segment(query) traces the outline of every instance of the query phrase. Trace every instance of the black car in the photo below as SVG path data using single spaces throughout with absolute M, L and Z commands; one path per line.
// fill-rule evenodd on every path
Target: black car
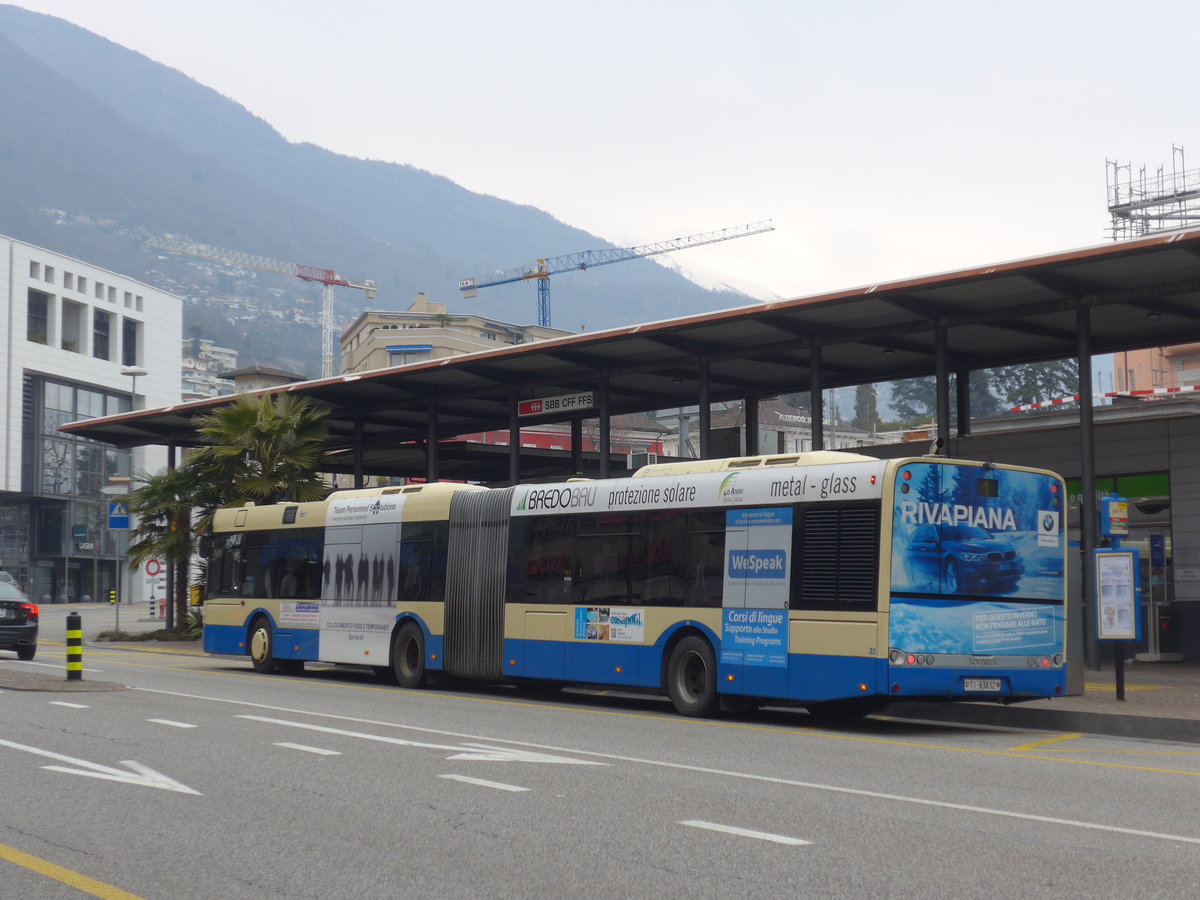
M 33 603 L 13 584 L 0 581 L 0 650 L 14 650 L 20 660 L 32 660 L 36 654 L 38 634 L 39 608 Z

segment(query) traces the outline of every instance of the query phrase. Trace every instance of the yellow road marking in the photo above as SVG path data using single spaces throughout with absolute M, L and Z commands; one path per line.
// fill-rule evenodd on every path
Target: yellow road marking
M 1024 744 L 1011 748 L 1009 752 L 1021 752 L 1040 748 L 1048 745 L 1081 737 L 1081 733 L 1065 734 Z
M 0 844 L 0 859 L 16 864 L 36 873 L 103 900 L 143 900 L 138 896 L 5 845 Z
M 1109 683 L 1085 683 L 1085 692 L 1115 693 L 1116 689 L 1115 684 Z M 1167 685 L 1131 684 L 1125 684 L 1125 691 L 1152 691 L 1165 689 Z

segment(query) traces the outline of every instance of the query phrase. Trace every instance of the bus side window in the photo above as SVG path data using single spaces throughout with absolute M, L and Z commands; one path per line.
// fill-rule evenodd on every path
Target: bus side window
M 644 602 L 649 605 L 672 606 L 684 606 L 688 590 L 689 515 L 684 511 L 678 510 L 649 511 L 646 516 L 644 545 L 643 549 L 645 579 Z
M 559 515 L 514 519 L 513 537 L 510 546 L 511 575 L 509 593 L 509 602 L 540 603 L 572 603 L 574 587 L 579 575 L 579 566 L 576 541 L 577 516 Z
M 687 570 L 686 605 L 696 607 L 721 607 L 723 595 L 725 555 L 725 512 L 721 510 L 706 510 L 689 513 L 690 550 Z
M 405 523 L 402 527 L 398 563 L 396 567 L 396 596 L 400 602 L 439 601 L 444 599 L 445 586 L 448 526 L 444 523 Z M 392 581 L 391 560 L 386 563 L 389 586 Z

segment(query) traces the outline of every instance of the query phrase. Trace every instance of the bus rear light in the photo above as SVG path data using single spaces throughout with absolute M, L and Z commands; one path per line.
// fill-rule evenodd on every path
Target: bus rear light
M 916 655 L 909 654 L 905 659 L 905 663 L 909 665 L 915 665 L 917 661 Z
M 890 689 L 892 694 L 899 694 L 901 689 L 900 685 L 897 683 L 893 683 Z
M 898 663 L 902 656 L 902 652 L 896 649 L 892 649 L 889 653 L 889 660 L 893 663 Z
M 1050 667 L 1051 663 L 1050 658 L 1042 658 L 1041 665 L 1044 669 Z
M 1054 666 L 1061 666 L 1063 662 L 1063 658 L 1062 654 L 1055 654 L 1052 660 Z
M 1063 689 L 1062 685 L 1056 685 L 1054 690 L 1056 695 L 1057 694 L 1062 694 L 1063 690 Z

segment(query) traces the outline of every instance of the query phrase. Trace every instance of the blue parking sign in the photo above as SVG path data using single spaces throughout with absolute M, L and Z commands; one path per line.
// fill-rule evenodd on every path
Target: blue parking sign
M 111 530 L 127 530 L 129 527 L 129 519 L 128 506 L 126 502 L 115 501 L 109 503 L 108 516 L 108 528 Z

